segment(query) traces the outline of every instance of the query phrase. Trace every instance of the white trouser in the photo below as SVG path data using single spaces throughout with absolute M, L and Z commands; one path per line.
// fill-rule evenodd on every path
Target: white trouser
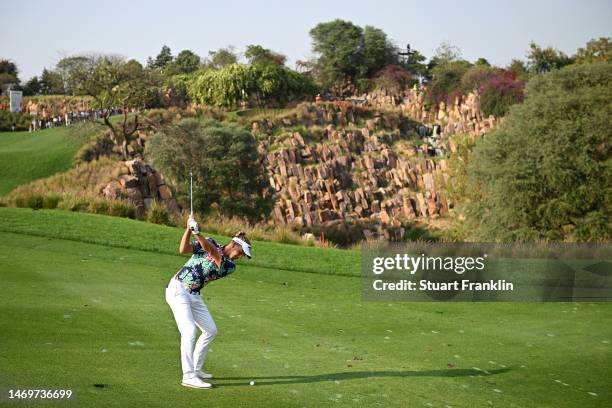
M 181 359 L 183 375 L 183 379 L 193 378 L 197 372 L 202 370 L 205 358 L 210 344 L 217 334 L 217 328 L 211 315 L 200 294 L 191 294 L 187 292 L 180 282 L 173 278 L 166 289 L 166 302 L 170 305 L 178 327 L 181 337 Z M 197 328 L 201 329 L 202 333 L 196 342 Z

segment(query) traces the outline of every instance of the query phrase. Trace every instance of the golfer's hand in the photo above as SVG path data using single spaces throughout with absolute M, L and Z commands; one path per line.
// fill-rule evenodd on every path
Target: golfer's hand
M 190 217 L 187 225 L 190 230 L 193 233 L 191 234 L 197 235 L 200 233 L 198 224 L 194 219 Z

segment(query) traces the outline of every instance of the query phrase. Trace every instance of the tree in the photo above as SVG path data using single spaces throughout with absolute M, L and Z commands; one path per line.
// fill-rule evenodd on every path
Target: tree
M 612 40 L 608 37 L 601 37 L 598 39 L 593 39 L 588 42 L 584 48 L 579 48 L 575 56 L 576 63 L 588 63 L 600 61 L 611 62 L 612 60 Z
M 399 59 L 397 47 L 388 39 L 386 34 L 380 29 L 370 26 L 365 26 L 363 33 L 364 51 L 364 65 L 362 75 L 369 78 L 386 66 L 391 65 L 398 65 Z
M 497 75 L 497 70 L 487 65 L 481 64 L 475 64 L 467 69 L 462 76 L 461 81 L 461 92 L 466 94 L 475 90 L 480 90 L 483 84 L 489 80 L 493 77 Z
M 478 66 L 482 66 L 491 67 L 491 65 L 487 59 L 482 57 L 481 57 L 477 59 L 474 64 Z
M 349 21 L 337 19 L 329 22 L 320 23 L 309 31 L 312 39 L 312 49 L 316 56 L 313 66 L 309 70 L 323 87 L 330 89 L 335 93 L 342 95 L 346 91 L 350 92 L 367 90 L 378 72 L 387 66 L 403 64 L 407 61 L 400 61 L 400 56 L 397 47 L 388 37 L 384 31 L 372 26 L 366 26 L 362 28 Z M 415 69 L 424 58 L 416 52 L 408 65 L 417 73 L 421 69 Z
M 15 63 L 7 59 L 0 59 L 0 73 L 7 74 L 16 77 L 18 76 L 18 71 L 17 67 Z
M 521 60 L 517 59 L 513 59 L 507 67 L 507 70 L 513 73 L 516 78 L 525 81 L 529 78 L 529 73 L 526 64 Z
M 364 60 L 364 41 L 362 28 L 353 24 L 352 22 L 337 19 L 330 22 L 320 23 L 309 31 L 312 38 L 312 49 L 318 56 L 315 71 L 316 77 L 323 86 L 328 87 L 335 85 L 341 85 L 349 80 L 354 83 L 358 73 L 363 72 Z
M 188 74 L 196 71 L 200 68 L 201 60 L 199 56 L 190 50 L 182 50 L 170 65 L 169 70 L 173 74 Z
M 55 71 L 62 79 L 64 91 L 69 94 L 73 94 L 79 87 L 82 81 L 86 80 L 87 75 L 92 71 L 99 59 L 100 58 L 93 55 L 89 56 L 81 55 L 72 56 L 63 58 L 56 64 Z
M 56 72 L 44 68 L 40 80 L 40 93 L 46 95 L 61 94 L 65 93 L 63 81 L 61 76 Z
M 68 94 L 74 94 L 79 87 L 82 81 L 86 80 L 86 77 L 91 71 L 97 62 L 98 58 L 94 56 L 77 55 L 63 58 L 56 64 L 55 72 L 61 77 L 63 85 L 64 92 Z
M 393 93 L 398 93 L 409 86 L 413 81 L 412 76 L 408 70 L 400 66 L 394 65 L 389 65 L 377 73 L 374 78 L 374 83 L 376 88 L 383 89 Z
M 236 123 L 224 123 L 210 119 L 202 121 L 194 119 L 183 119 L 175 125 L 168 126 L 147 140 L 146 154 L 176 190 L 178 199 L 186 206 L 188 205 L 189 172 L 193 171 L 194 181 L 194 207 L 205 213 L 209 212 L 216 203 L 220 211 L 225 216 L 245 216 L 254 220 L 269 214 L 271 209 L 271 196 L 263 176 L 264 172 L 261 167 L 255 139 L 247 130 Z
M 535 77 L 527 84 L 525 103 L 513 107 L 500 127 L 490 133 L 476 145 L 468 170 L 470 185 L 466 210 L 467 229 L 474 232 L 470 239 L 483 242 L 516 240 L 589 241 L 610 241 L 612 237 L 612 172 L 611 149 L 612 131 L 608 123 L 612 112 L 609 97 L 612 93 L 612 63 L 595 63 L 570 66 Z
M 435 63 L 436 66 L 445 65 L 450 63 L 461 59 L 462 53 L 459 47 L 453 45 L 448 42 L 442 42 L 436 49 L 434 52 L 434 55 L 432 59 Z
M 17 67 L 15 63 L 7 59 L 0 59 L 0 86 L 7 84 L 13 84 L 18 85 L 20 81 L 18 77 L 18 71 Z
M 466 61 L 451 61 L 434 67 L 431 71 L 433 79 L 427 89 L 426 98 L 426 102 L 431 105 L 436 105 L 442 102 L 448 103 L 452 101 L 453 96 L 458 95 L 463 93 L 462 88 L 462 79 L 464 75 L 470 67 L 470 63 Z
M 128 108 L 144 108 L 150 95 L 151 89 L 159 85 L 154 82 L 157 77 L 151 75 L 148 71 L 144 70 L 141 64 L 134 60 L 126 61 L 120 61 L 103 58 L 92 71 L 87 80 L 80 84 L 79 92 L 93 98 L 93 106 L 102 111 L 102 122 L 109 130 L 114 143 L 121 146 L 123 157 L 126 161 L 128 157 L 127 146 L 133 134 L 140 129 L 139 114 L 135 113 L 132 118 L 128 114 Z M 120 122 L 114 123 L 110 121 L 111 114 L 115 108 L 123 108 L 123 117 Z
M 38 95 L 41 91 L 41 84 L 39 81 L 37 76 L 32 77 L 29 81 L 27 81 L 23 87 L 23 91 L 24 95 L 29 96 Z
M 572 59 L 562 52 L 551 47 L 543 48 L 532 42 L 530 45 L 530 51 L 527 56 L 528 62 L 528 68 L 531 73 L 538 74 L 561 68 L 572 63 Z
M 428 74 L 428 68 L 426 64 L 424 64 L 426 57 L 421 54 L 418 50 L 410 49 L 408 51 L 408 55 L 404 59 L 400 61 L 400 65 L 409 71 L 412 75 L 417 76 L 421 76 L 426 77 Z
M 310 97 L 317 93 L 317 89 L 313 82 L 306 76 L 283 66 L 272 64 L 260 64 L 252 65 L 232 64 L 218 70 L 207 70 L 194 76 L 188 85 L 188 90 L 191 100 L 201 104 L 225 107 L 236 107 L 242 102 L 248 102 L 252 105 L 259 106 L 278 106 L 290 101 L 306 97 Z
M 525 82 L 517 78 L 509 71 L 500 70 L 485 80 L 479 87 L 481 99 L 481 108 L 485 115 L 493 115 L 497 117 L 505 116 L 511 106 L 518 103 L 522 102 L 524 97 L 524 90 Z
M 280 65 L 284 65 L 286 61 L 286 56 L 263 47 L 260 45 L 247 45 L 246 50 L 244 54 L 245 57 L 251 65 L 258 64 L 262 64 L 268 63 Z
M 231 45 L 225 48 L 222 48 L 216 51 L 209 51 L 209 55 L 208 59 L 205 63 L 205 66 L 212 69 L 220 69 L 228 65 L 235 64 L 238 62 L 238 57 L 234 50 L 234 47 Z
M 154 69 L 159 69 L 164 70 L 173 60 L 173 58 L 170 47 L 163 45 L 161 50 L 159 54 L 153 59 L 149 57 L 147 61 L 147 68 Z

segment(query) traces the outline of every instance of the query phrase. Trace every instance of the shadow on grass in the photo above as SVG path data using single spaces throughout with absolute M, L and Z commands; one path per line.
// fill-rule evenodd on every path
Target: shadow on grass
M 490 370 L 462 369 L 428 370 L 422 371 L 365 371 L 343 372 L 315 375 L 310 376 L 306 375 L 280 376 L 240 377 L 216 377 L 214 381 L 225 380 L 229 380 L 246 381 L 242 382 L 221 384 L 215 382 L 215 387 L 236 386 L 247 386 L 252 379 L 258 385 L 300 384 L 330 381 L 343 381 L 359 379 L 380 378 L 388 377 L 397 378 L 422 377 L 458 377 L 477 376 L 482 377 L 500 374 L 510 371 L 510 368 Z

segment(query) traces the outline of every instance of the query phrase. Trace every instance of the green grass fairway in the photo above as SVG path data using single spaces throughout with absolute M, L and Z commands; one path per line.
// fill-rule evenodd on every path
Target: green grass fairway
M 38 179 L 50 176 L 60 171 L 66 170 L 72 166 L 74 156 L 83 143 L 93 134 L 91 126 L 75 125 L 67 127 L 61 127 L 43 130 L 30 133 L 26 131 L 18 132 L 0 132 L 0 196 L 3 196 L 19 185 Z
M 215 375 L 213 390 L 192 390 L 180 386 L 179 335 L 163 294 L 166 282 L 187 258 L 176 254 L 181 230 L 124 219 L 57 211 L 0 208 L 0 388 L 71 388 L 75 394 L 75 402 L 38 404 L 16 403 L 5 406 L 152 407 L 520 407 L 612 407 L 612 303 L 363 303 L 360 293 L 359 252 L 321 249 L 255 242 L 252 261 L 240 260 L 236 274 L 208 286 L 203 293 L 220 331 L 204 367 Z

